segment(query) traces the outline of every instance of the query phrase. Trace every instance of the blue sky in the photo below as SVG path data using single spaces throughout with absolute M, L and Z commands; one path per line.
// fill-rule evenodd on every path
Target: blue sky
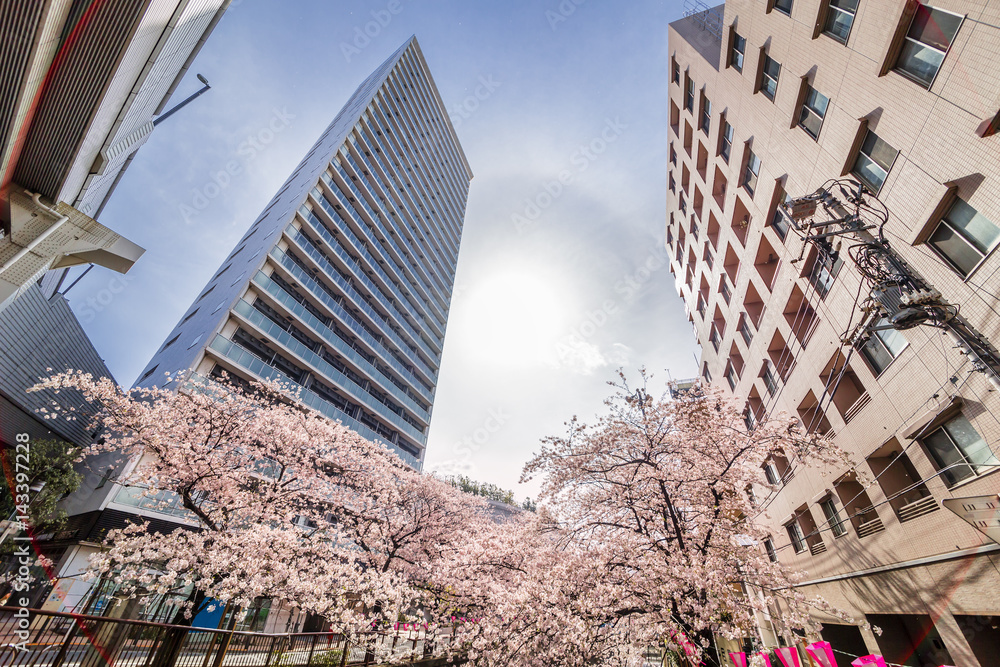
M 358 2 L 237 0 L 225 15 L 174 96 L 173 103 L 199 88 L 194 72 L 207 76 L 213 89 L 159 127 L 138 154 L 99 220 L 148 250 L 125 278 L 96 268 L 69 293 L 71 304 L 119 383 L 129 386 L 216 269 L 360 82 L 411 35 L 416 34 L 474 172 L 427 455 L 427 468 L 460 472 L 528 494 L 535 489 L 516 487 L 521 468 L 544 436 L 562 434 L 564 422 L 575 414 L 590 421 L 599 411 L 616 368 L 646 366 L 662 381 L 696 374 L 696 346 L 662 248 L 665 222 L 667 24 L 682 15 L 681 2 L 511 1 L 500 3 L 387 1 Z M 236 161 L 235 176 L 223 173 Z

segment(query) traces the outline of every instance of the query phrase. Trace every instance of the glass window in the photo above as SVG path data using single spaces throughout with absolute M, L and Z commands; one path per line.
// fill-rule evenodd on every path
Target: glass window
M 829 0 L 829 7 L 824 28 L 824 33 L 843 43 L 846 43 L 852 27 L 858 4 L 858 0 Z
M 712 380 L 712 376 L 706 363 L 702 374 L 706 382 L 710 384 Z
M 700 128 L 706 135 L 710 133 L 711 119 L 711 103 L 709 99 L 702 94 L 701 118 L 700 121 Z
M 731 389 L 735 390 L 737 385 L 739 381 L 739 377 L 733 364 L 730 361 L 727 365 L 725 376 L 731 388 Z
M 820 503 L 821 507 L 835 537 L 839 537 L 847 533 L 846 529 L 832 498 L 828 497 Z
M 771 539 L 767 537 L 764 541 L 764 546 L 768 557 L 771 562 L 777 562 L 778 560 L 775 548 Z
M 789 523 L 785 526 L 788 535 L 791 541 L 792 546 L 796 553 L 800 553 L 806 551 L 805 538 L 797 519 Z
M 987 443 L 962 414 L 952 419 L 936 430 L 922 439 L 947 486 L 952 486 L 966 479 L 991 470 L 1000 463 Z
M 933 233 L 928 241 L 962 276 L 968 276 L 997 244 L 1000 239 L 1000 228 L 963 200 L 957 199 Z
M 671 141 L 670 146 L 670 161 L 672 165 L 677 165 L 677 153 L 673 144 Z
M 729 162 L 734 132 L 732 125 L 724 121 L 721 136 L 720 154 L 727 163 Z
M 781 479 L 774 461 L 769 460 L 765 462 L 763 467 L 767 481 L 773 485 L 777 485 Z
M 773 367 L 770 362 L 765 361 L 762 377 L 768 394 L 772 396 L 776 394 L 778 390 L 778 379 Z
M 773 101 L 775 96 L 777 86 L 780 74 L 781 64 L 767 56 L 765 56 L 760 90 L 767 97 Z
M 743 185 L 752 196 L 755 190 L 759 174 L 761 164 L 761 160 L 750 150 L 748 158 L 743 180 Z
M 680 70 L 679 65 L 676 59 L 672 58 L 672 82 L 676 84 L 680 84 Z
M 791 227 L 789 220 L 780 204 L 776 209 L 772 222 L 772 227 L 779 238 L 783 241 L 785 240 Z M 790 199 L 786 193 L 785 200 Z
M 734 33 L 732 52 L 731 51 L 730 62 L 731 66 L 742 74 L 743 68 L 746 44 L 746 40 L 738 34 Z
M 878 194 L 897 155 L 898 151 L 881 139 L 873 132 L 868 130 L 857 159 L 852 170 L 853 174 L 859 178 L 865 186 L 874 193 Z
M 740 316 L 738 329 L 747 346 L 750 346 L 753 336 L 753 331 L 750 326 L 747 315 L 745 313 Z
M 818 253 L 810 271 L 809 279 L 821 299 L 825 297 L 829 292 L 843 263 L 842 259 L 838 257 L 833 261 L 825 254 Z
M 918 4 L 895 66 L 897 70 L 925 86 L 930 87 L 963 20 L 962 16 L 924 5 Z
M 674 193 L 676 193 L 676 186 L 674 177 L 672 173 L 669 176 L 669 190 Z
M 786 14 L 790 15 L 791 10 L 792 6 L 792 0 L 775 0 L 774 4 L 774 8 Z
M 902 351 L 908 344 L 905 338 L 901 332 L 891 328 L 874 330 L 871 335 L 862 345 L 859 350 L 868 362 L 876 376 L 880 375 Z M 875 323 L 875 327 L 889 327 L 888 319 L 882 318 Z
M 686 77 L 685 104 L 685 109 L 693 113 L 694 111 L 694 82 L 690 77 Z
M 815 139 L 818 139 L 829 102 L 828 98 L 809 86 L 806 95 L 800 114 L 799 121 L 799 125 L 811 136 Z

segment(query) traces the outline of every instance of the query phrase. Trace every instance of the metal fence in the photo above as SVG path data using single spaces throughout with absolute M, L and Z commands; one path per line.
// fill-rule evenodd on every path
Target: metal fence
M 171 625 L 141 621 L 7 607 L 0 607 L 0 665 L 18 667 L 353 667 L 375 665 L 373 651 L 337 633 L 266 634 Z M 366 646 L 377 645 L 390 652 L 392 664 L 420 661 L 433 656 L 434 641 L 422 631 L 375 633 L 364 637 Z

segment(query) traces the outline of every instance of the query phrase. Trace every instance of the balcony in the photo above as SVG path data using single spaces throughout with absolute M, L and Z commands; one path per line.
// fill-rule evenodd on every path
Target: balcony
M 897 510 L 897 515 L 901 523 L 920 517 L 938 510 L 939 506 L 936 500 L 933 496 L 927 496 L 918 500 L 902 505 Z

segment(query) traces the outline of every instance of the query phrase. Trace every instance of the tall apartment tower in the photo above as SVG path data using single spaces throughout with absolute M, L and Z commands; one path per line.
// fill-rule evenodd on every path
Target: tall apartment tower
M 764 469 L 775 488 L 750 489 L 773 535 L 762 547 L 772 559 L 807 573 L 799 588 L 881 628 L 881 635 L 817 615 L 841 665 L 871 652 L 902 665 L 996 665 L 1000 639 L 1000 521 L 1000 402 L 992 360 L 963 351 L 942 325 L 905 327 L 914 310 L 898 315 L 902 290 L 874 292 L 853 259 L 867 232 L 848 233 L 822 205 L 812 217 L 784 204 L 827 186 L 846 210 L 860 183 L 887 209 L 883 235 L 911 272 L 939 293 L 925 298 L 959 307 L 960 316 L 986 349 L 1000 342 L 1000 178 L 999 73 L 991 59 L 1000 48 L 1000 6 L 997 2 L 945 0 L 760 0 L 705 7 L 670 25 L 668 215 L 666 239 L 677 284 L 702 351 L 701 376 L 743 404 L 748 426 L 780 412 L 799 418 L 808 430 L 831 435 L 854 461 L 836 469 L 814 469 L 788 455 L 775 454 Z M 768 646 L 795 640 L 778 637 L 762 617 L 761 637 Z M 868 316 L 872 327 L 856 328 Z
M 410 39 L 362 83 L 192 304 L 138 379 L 138 386 L 163 385 L 165 372 L 191 371 L 207 378 L 224 374 L 244 380 L 277 378 L 300 388 L 300 401 L 368 438 L 383 442 L 415 469 L 422 464 L 451 297 L 469 185 L 473 176 L 415 37 Z

